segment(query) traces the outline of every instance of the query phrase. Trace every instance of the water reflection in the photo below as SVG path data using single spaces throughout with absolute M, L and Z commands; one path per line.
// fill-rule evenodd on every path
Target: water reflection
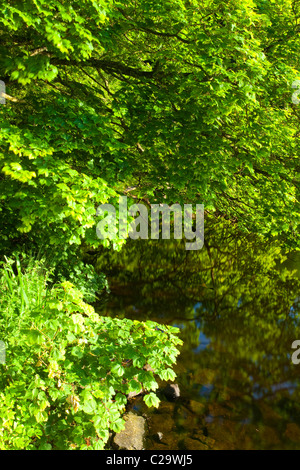
M 111 294 L 100 302 L 98 309 L 105 314 L 142 320 L 148 319 L 180 327 L 184 343 L 176 368 L 182 397 L 175 403 L 163 401 L 159 409 L 148 411 L 151 438 L 148 443 L 150 449 L 286 449 L 300 448 L 300 367 L 291 363 L 291 344 L 296 339 L 300 339 L 299 308 L 300 279 L 297 270 L 299 262 L 298 254 L 284 256 L 279 242 L 264 243 L 258 237 L 238 234 L 227 222 L 206 223 L 206 237 L 204 249 L 186 252 L 183 240 L 131 241 L 120 253 L 104 251 L 97 255 L 96 267 L 108 275 Z M 136 399 L 134 405 L 140 412 L 145 411 L 141 399 Z M 162 441 L 155 439 L 156 432 L 163 432 Z

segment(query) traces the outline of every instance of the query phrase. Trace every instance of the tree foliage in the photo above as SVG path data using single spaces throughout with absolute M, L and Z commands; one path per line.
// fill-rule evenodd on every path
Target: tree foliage
M 271 1 L 233 0 L 226 2 L 218 0 L 201 2 L 201 8 L 195 0 L 159 2 L 144 0 L 137 3 L 110 0 L 61 3 L 57 0 L 27 0 L 1 3 L 1 50 L 0 69 L 10 95 L 16 99 L 1 107 L 1 214 L 3 243 L 23 239 L 63 247 L 67 244 L 81 245 L 82 241 L 94 247 L 100 243 L 95 234 L 95 207 L 113 198 L 129 186 L 137 188 L 133 195 L 155 201 L 204 203 L 207 210 L 217 211 L 238 222 L 244 230 L 283 237 L 287 243 L 297 246 L 299 217 L 298 109 L 291 101 L 291 85 L 299 72 L 298 5 L 290 0 Z
M 148 347 L 153 339 L 163 340 L 166 334 L 151 324 L 135 324 L 128 320 L 101 320 L 83 301 L 93 299 L 96 289 L 104 285 L 104 278 L 83 263 L 82 254 L 103 245 L 120 250 L 125 240 L 98 240 L 96 233 L 96 209 L 101 203 L 117 203 L 120 194 L 130 194 L 132 198 L 150 203 L 203 203 L 207 214 L 213 213 L 238 225 L 240 230 L 267 238 L 276 237 L 291 247 L 299 247 L 299 110 L 291 101 L 293 81 L 299 78 L 299 5 L 294 0 L 202 0 L 139 0 L 74 0 L 67 2 L 56 0 L 0 0 L 0 77 L 6 84 L 6 105 L 0 105 L 0 232 L 1 256 L 17 250 L 43 252 L 52 260 L 56 276 L 62 283 L 53 288 L 48 302 L 28 306 L 25 289 L 16 287 L 20 303 L 15 306 L 7 300 L 10 276 L 3 278 L 2 308 L 14 322 L 6 326 L 10 342 L 16 333 L 19 342 L 12 344 L 12 382 L 7 371 L 0 379 L 8 394 L 1 395 L 6 407 L 1 409 L 1 446 L 32 447 L 51 445 L 66 449 L 72 444 L 82 447 L 82 435 L 91 436 L 93 446 L 103 446 L 109 429 L 118 428 L 124 393 L 136 388 L 135 375 L 148 390 L 155 388 L 155 381 L 140 368 L 146 358 L 165 380 L 173 379 L 172 369 L 161 370 L 159 364 L 174 363 L 161 349 Z M 222 282 L 207 299 L 206 313 L 223 302 L 225 297 Z M 99 356 L 107 388 L 103 393 L 98 384 Z M 252 296 L 247 263 L 244 298 Z M 130 339 L 133 334 L 139 357 L 130 357 Z M 56 385 L 61 375 L 66 380 L 66 392 Z M 269 257 L 261 254 L 255 261 L 262 267 Z M 91 377 L 87 392 L 84 374 L 88 368 Z M 240 273 L 225 265 L 238 283 Z M 157 405 L 155 395 L 148 395 L 147 403 Z M 133 361 L 128 369 L 123 362 L 126 357 Z M 236 301 L 234 285 L 230 302 Z M 111 333 L 112 345 L 104 346 Z M 20 440 L 10 441 L 16 431 Z M 33 435 L 23 431 L 31 426 Z M 149 345 L 143 345 L 143 338 L 149 339 Z M 68 283 L 71 279 L 81 291 Z M 111 412 L 104 407 L 112 402 Z M 213 276 L 212 267 L 205 277 Z M 212 256 L 205 250 L 206 261 Z M 45 364 L 38 365 L 40 355 Z

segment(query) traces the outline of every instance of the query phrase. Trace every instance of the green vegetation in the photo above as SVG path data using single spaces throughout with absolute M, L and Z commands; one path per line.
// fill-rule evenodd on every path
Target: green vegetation
M 148 364 L 162 380 L 174 380 L 175 374 L 170 367 L 175 363 L 178 352 L 176 346 L 182 343 L 174 334 L 178 329 L 166 326 L 163 332 L 157 323 L 104 318 L 95 313 L 94 309 L 82 300 L 82 293 L 67 281 L 47 288 L 48 274 L 42 263 L 29 261 L 26 271 L 22 273 L 20 263 L 16 260 L 17 275 L 13 269 L 14 262 L 8 259 L 1 272 L 0 287 L 0 330 L 7 345 L 7 363 L 1 366 L 0 387 L 0 449 L 103 449 L 109 437 L 109 430 L 118 432 L 124 427 L 122 416 L 129 392 L 150 391 L 144 398 L 147 406 L 158 406 L 159 400 L 153 392 L 159 387 L 153 372 L 143 368 Z
M 170 330 L 164 347 L 159 343 L 166 336 L 152 324 L 99 318 L 85 302 L 93 302 L 106 284 L 102 266 L 87 264 L 88 254 L 104 247 L 120 253 L 125 240 L 98 240 L 96 208 L 107 202 L 117 206 L 119 195 L 130 195 L 133 201 L 204 204 L 207 213 L 218 221 L 226 219 L 244 234 L 256 234 L 265 239 L 276 238 L 281 246 L 299 249 L 299 109 L 291 101 L 293 81 L 300 77 L 299 4 L 291 0 L 137 0 L 12 0 L 0 0 L 0 78 L 6 84 L 6 105 L 0 104 L 0 257 L 4 264 L 1 273 L 1 297 L 0 336 L 7 344 L 7 363 L 1 366 L 0 442 L 2 447 L 30 448 L 84 446 L 82 439 L 90 439 L 90 448 L 103 447 L 110 429 L 119 429 L 125 395 L 134 384 L 134 376 L 148 390 L 155 390 L 155 379 L 142 370 L 144 362 L 153 363 L 155 372 L 166 380 L 175 378 L 170 366 L 175 362 L 176 336 Z M 157 405 L 156 395 L 152 392 L 145 398 L 148 405 Z M 44 257 L 46 264 L 26 260 L 31 252 L 35 258 Z M 60 375 L 65 379 L 66 392 L 56 385 Z M 102 373 L 104 381 L 100 393 L 99 380 Z M 122 362 L 126 360 L 133 361 L 127 369 Z M 114 400 L 108 412 L 104 404 Z M 99 409 L 99 422 L 92 418 Z
M 38 245 L 56 247 L 64 253 L 70 246 L 86 244 L 93 248 L 99 245 L 95 230 L 95 209 L 99 204 L 110 201 L 129 186 L 138 188 L 132 194 L 138 197 L 171 203 L 204 203 L 206 210 L 217 211 L 237 221 L 244 230 L 279 236 L 290 245 L 299 246 L 299 111 L 291 100 L 293 82 L 299 74 L 299 54 L 300 40 L 296 27 L 300 12 L 298 4 L 287 0 L 271 1 L 233 0 L 226 2 L 218 0 L 201 2 L 189 0 L 123 2 L 86 0 L 61 3 L 57 0 L 16 0 L 11 4 L 1 0 L 0 69 L 9 95 L 16 99 L 0 107 L 1 125 L 1 240 L 4 245 L 21 240 Z

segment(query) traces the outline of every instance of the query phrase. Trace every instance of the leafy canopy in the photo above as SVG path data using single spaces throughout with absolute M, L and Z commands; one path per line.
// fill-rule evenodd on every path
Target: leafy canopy
M 63 252 L 71 245 L 80 245 L 84 239 L 88 247 L 97 247 L 101 242 L 95 235 L 95 208 L 101 203 L 112 201 L 129 186 L 136 188 L 131 194 L 155 202 L 204 203 L 207 211 L 216 211 L 238 222 L 242 229 L 270 236 L 281 236 L 288 245 L 299 246 L 299 111 L 291 101 L 291 84 L 299 74 L 299 39 L 297 23 L 300 13 L 298 4 L 289 0 L 270 1 L 252 0 L 209 1 L 181 0 L 159 2 L 150 0 L 132 1 L 93 0 L 62 2 L 55 0 L 17 0 L 9 3 L 1 0 L 0 70 L 10 97 L 6 106 L 0 106 L 1 120 L 0 180 L 2 241 L 5 246 L 24 240 L 32 243 L 59 246 Z M 123 242 L 114 241 L 115 249 Z

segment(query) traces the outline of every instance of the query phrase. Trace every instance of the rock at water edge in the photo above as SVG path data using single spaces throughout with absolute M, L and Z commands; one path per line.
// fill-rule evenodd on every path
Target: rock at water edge
M 125 422 L 125 429 L 119 433 L 115 435 L 113 441 L 116 446 L 121 450 L 143 450 L 143 443 L 145 432 L 145 419 L 141 416 L 139 416 L 131 412 L 124 416 Z

